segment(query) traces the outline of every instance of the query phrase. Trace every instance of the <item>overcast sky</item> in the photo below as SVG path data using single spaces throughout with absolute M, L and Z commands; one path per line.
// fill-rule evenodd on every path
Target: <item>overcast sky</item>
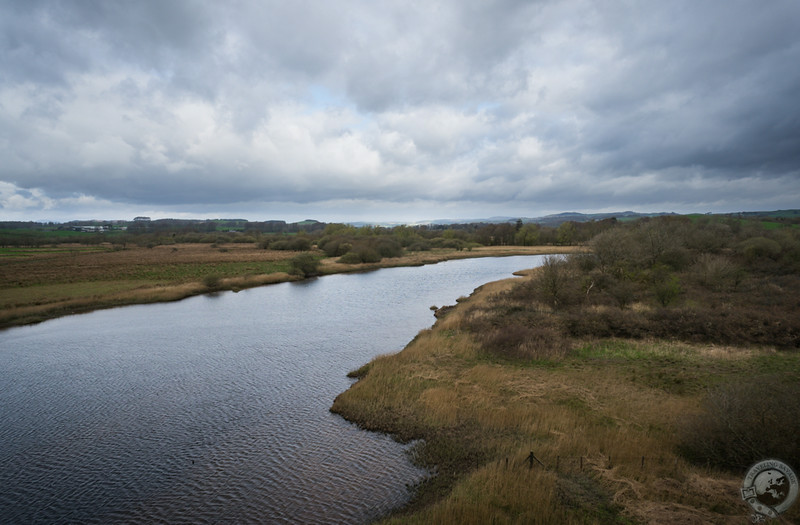
M 390 221 L 409 222 L 440 218 L 469 219 L 496 216 L 535 216 L 566 211 L 727 212 L 800 208 L 800 4 L 797 0 L 541 1 L 207 0 L 68 1 L 0 0 L 0 220 L 132 219 L 135 215 L 184 218 L 240 217 L 252 220 Z

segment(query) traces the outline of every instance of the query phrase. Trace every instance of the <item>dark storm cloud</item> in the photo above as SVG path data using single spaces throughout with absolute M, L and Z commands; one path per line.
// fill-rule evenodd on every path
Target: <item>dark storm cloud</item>
M 529 215 L 566 210 L 630 209 L 700 211 L 795 207 L 800 197 L 800 47 L 800 4 L 792 1 L 668 2 L 644 5 L 619 2 L 562 1 L 320 2 L 83 1 L 6 1 L 0 11 L 0 213 L 17 218 L 94 206 L 104 209 L 198 210 L 259 209 L 259 203 L 290 203 L 328 211 L 338 203 L 402 212 L 434 216 L 443 207 L 462 217 L 507 214 Z
M 587 100 L 587 108 L 593 111 L 588 148 L 608 156 L 610 168 L 661 169 L 678 166 L 698 166 L 712 170 L 747 172 L 760 169 L 767 174 L 781 175 L 798 169 L 798 147 L 800 106 L 793 101 L 800 85 L 800 69 L 790 66 L 800 58 L 797 37 L 793 33 L 800 13 L 796 4 L 784 3 L 772 4 L 769 9 L 758 8 L 751 2 L 731 2 L 723 4 L 701 3 L 687 16 L 665 28 L 660 23 L 672 16 L 666 3 L 633 19 L 626 17 L 617 22 L 622 26 L 619 55 L 614 58 L 620 67 L 611 69 L 599 78 Z

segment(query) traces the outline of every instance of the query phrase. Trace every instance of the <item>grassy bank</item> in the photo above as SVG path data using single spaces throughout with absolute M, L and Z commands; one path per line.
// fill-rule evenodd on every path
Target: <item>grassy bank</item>
M 33 323 L 60 316 L 125 305 L 169 301 L 218 290 L 235 290 L 298 279 L 291 272 L 291 260 L 298 252 L 262 249 L 252 243 L 200 244 L 163 244 L 151 248 L 134 246 L 123 249 L 109 245 L 62 245 L 31 248 L 5 248 L 0 251 L 0 328 Z M 383 267 L 430 264 L 450 259 L 469 257 L 553 253 L 553 247 L 490 247 L 471 250 L 440 249 L 383 259 L 379 262 L 366 264 L 341 264 L 319 252 L 314 252 L 321 259 L 320 274 L 326 274 L 375 269 Z
M 800 357 L 797 352 L 647 339 L 589 338 L 571 340 L 570 352 L 533 359 L 491 353 L 470 327 L 496 310 L 497 301 L 518 279 L 487 284 L 436 322 L 432 329 L 421 332 L 401 353 L 379 357 L 352 374 L 360 380 L 335 400 L 332 410 L 368 429 L 391 432 L 403 439 L 425 439 L 415 450 L 415 459 L 436 473 L 419 487 L 417 499 L 408 509 L 384 521 L 388 523 L 718 523 L 745 522 L 750 512 L 738 494 L 745 471 L 724 470 L 687 461 L 679 451 L 713 389 L 764 377 L 775 384 L 800 385 Z M 792 522 L 800 517 L 800 506 L 795 506 L 785 518 Z M 773 427 L 759 432 L 785 432 L 775 421 Z

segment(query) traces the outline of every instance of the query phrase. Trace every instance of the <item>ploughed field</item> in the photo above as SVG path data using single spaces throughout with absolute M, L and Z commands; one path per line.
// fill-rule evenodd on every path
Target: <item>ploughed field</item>
M 178 244 L 157 246 L 150 248 L 136 246 L 120 250 L 102 246 L 71 245 L 48 248 L 8 250 L 2 254 L 0 269 L 0 285 L 4 288 L 15 286 L 29 286 L 98 281 L 138 281 L 142 284 L 167 284 L 185 281 L 199 280 L 212 273 L 270 273 L 277 270 L 288 271 L 288 261 L 293 254 L 289 252 L 259 249 L 251 244 L 230 244 L 223 247 L 213 247 L 208 244 Z
M 265 284 L 278 276 L 288 277 L 290 252 L 260 250 L 253 245 L 235 244 L 217 247 L 206 244 L 159 245 L 151 248 L 136 246 L 124 249 L 114 249 L 108 246 L 61 245 L 54 247 L 3 250 L 0 259 L 0 327 L 40 321 L 51 317 L 117 305 L 172 300 L 207 291 L 209 279 L 235 279 L 239 287 Z

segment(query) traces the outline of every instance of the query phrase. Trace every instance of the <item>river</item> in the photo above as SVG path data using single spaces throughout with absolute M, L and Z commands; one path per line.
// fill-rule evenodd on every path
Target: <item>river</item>
M 429 306 L 451 304 L 483 283 L 511 276 L 514 271 L 539 265 L 540 255 L 450 261 L 434 265 L 331 276 L 246 290 L 199 296 L 172 303 L 123 307 L 56 319 L 0 332 L 0 516 L 5 523 L 366 523 L 408 502 L 408 487 L 427 475 L 410 463 L 405 446 L 380 433 L 365 432 L 328 411 L 335 397 L 352 383 L 345 375 L 380 354 L 398 351 L 435 320 Z

